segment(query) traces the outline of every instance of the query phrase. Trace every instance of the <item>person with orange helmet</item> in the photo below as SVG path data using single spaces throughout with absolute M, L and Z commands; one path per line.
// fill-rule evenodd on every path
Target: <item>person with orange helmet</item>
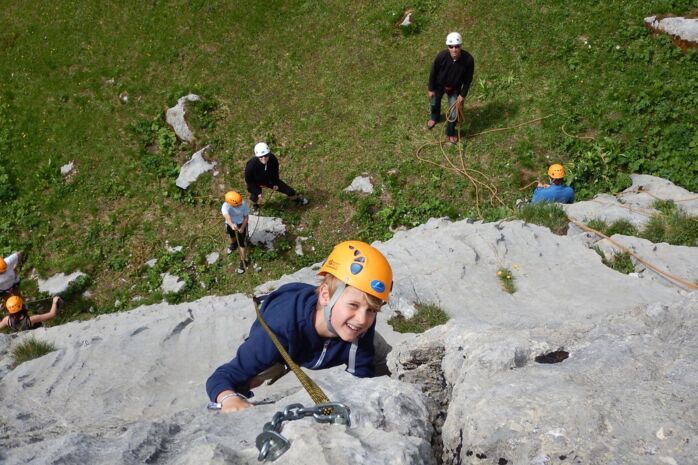
M 8 327 L 15 332 L 34 329 L 41 327 L 43 322 L 50 320 L 57 316 L 62 299 L 58 296 L 53 297 L 51 308 L 49 312 L 30 316 L 27 309 L 23 298 L 18 295 L 12 295 L 5 301 L 5 307 L 9 315 L 0 320 L 0 329 Z
M 310 369 L 322 369 L 345 364 L 348 372 L 358 377 L 374 377 L 376 360 L 374 345 L 376 317 L 382 306 L 387 303 L 393 284 L 392 268 L 383 254 L 374 247 L 361 241 L 345 241 L 335 246 L 317 274 L 323 277 L 318 286 L 302 283 L 292 283 L 284 285 L 266 297 L 261 308 L 263 318 L 296 363 Z M 251 394 L 250 390 L 269 378 L 264 376 L 282 363 L 281 355 L 260 323 L 256 321 L 252 326 L 247 339 L 239 346 L 235 358 L 217 368 L 207 381 L 206 388 L 211 402 L 216 403 L 222 411 L 237 411 L 251 406 L 247 399 Z
M 550 184 L 544 184 L 538 181 L 538 186 L 534 191 L 531 203 L 534 204 L 545 202 L 552 202 L 570 204 L 574 202 L 575 196 L 573 188 L 564 184 L 564 180 L 566 173 L 562 164 L 552 164 L 548 169 L 548 175 L 550 180 Z
M 22 254 L 20 252 L 16 252 L 6 257 L 0 256 L 0 296 L 18 294 L 18 290 L 20 282 L 17 271 L 21 263 Z
M 247 259 L 248 232 L 247 228 L 249 217 L 249 210 L 245 201 L 243 200 L 242 195 L 235 191 L 228 191 L 225 195 L 225 201 L 222 205 L 221 212 L 224 218 L 226 232 L 230 238 L 231 243 L 226 252 L 230 254 L 239 247 L 240 253 L 240 264 L 237 270 L 238 273 L 244 273 L 249 263 Z

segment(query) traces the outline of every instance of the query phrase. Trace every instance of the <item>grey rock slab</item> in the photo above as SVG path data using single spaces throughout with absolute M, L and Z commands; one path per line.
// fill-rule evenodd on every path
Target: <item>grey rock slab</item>
M 217 252 L 213 252 L 206 255 L 206 260 L 207 264 L 211 265 L 216 263 L 221 255 Z
M 212 170 L 216 164 L 216 162 L 209 162 L 204 159 L 204 155 L 210 150 L 210 145 L 208 145 L 193 154 L 190 160 L 189 160 L 181 167 L 179 175 L 176 181 L 177 188 L 186 189 L 204 173 Z
M 54 295 L 59 294 L 66 291 L 72 283 L 81 277 L 86 276 L 86 274 L 80 271 L 77 271 L 70 274 L 59 273 L 45 280 L 38 278 L 38 283 L 39 291 Z
M 645 239 L 617 234 L 610 237 L 611 240 L 623 246 L 651 265 L 649 267 L 631 256 L 636 270 L 641 276 L 650 278 L 671 287 L 676 287 L 675 282 L 651 269 L 655 267 L 686 282 L 696 285 L 698 278 L 698 247 L 676 246 L 665 243 L 653 243 Z M 610 242 L 604 239 L 597 243 L 600 249 L 609 257 L 622 251 Z
M 145 262 L 146 265 L 150 268 L 154 267 L 156 264 L 158 260 L 154 258 Z
M 598 194 L 592 200 L 577 202 L 573 204 L 561 205 L 570 219 L 575 219 L 583 223 L 587 223 L 592 220 L 600 220 L 608 224 L 621 220 L 626 220 L 637 228 L 642 229 L 649 220 L 652 215 L 658 213 L 655 209 L 644 207 L 640 208 L 627 205 L 621 202 L 617 197 L 606 194 Z
M 343 190 L 346 192 L 351 192 L 374 193 L 374 187 L 369 176 L 357 176 L 348 187 Z
M 652 206 L 657 200 L 673 201 L 680 210 L 691 216 L 698 216 L 698 194 L 694 193 L 675 184 L 665 179 L 649 175 L 631 174 L 632 185 L 621 193 L 617 195 L 618 200 L 631 208 L 640 209 L 647 209 L 652 212 L 657 212 Z
M 274 217 L 267 217 L 255 215 L 249 215 L 248 226 L 250 242 L 255 245 L 260 245 L 268 249 L 273 249 L 274 242 L 277 238 L 286 234 L 286 227 L 280 218 Z
M 176 293 L 182 290 L 187 283 L 178 277 L 170 274 L 166 272 L 167 273 L 161 273 L 162 283 L 161 288 L 163 292 L 168 293 Z
M 666 17 L 662 19 L 658 19 L 655 15 L 644 19 L 645 23 L 652 28 L 669 34 L 683 40 L 698 44 L 698 18 L 672 17 Z
M 174 107 L 170 108 L 166 111 L 166 121 L 173 129 L 179 139 L 188 143 L 194 142 L 194 136 L 186 121 L 186 103 L 200 101 L 202 98 L 195 94 L 189 94 L 180 98 Z
M 70 161 L 70 162 L 62 166 L 61 165 L 60 171 L 61 175 L 65 177 L 66 176 L 72 172 L 75 166 L 75 165 L 74 161 Z

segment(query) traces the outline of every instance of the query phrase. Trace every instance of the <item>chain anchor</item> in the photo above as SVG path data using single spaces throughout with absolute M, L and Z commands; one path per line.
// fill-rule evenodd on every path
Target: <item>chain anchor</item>
M 263 432 L 256 437 L 256 446 L 259 451 L 258 458 L 259 462 L 275 461 L 290 448 L 290 441 L 281 435 L 283 421 L 292 421 L 311 416 L 319 423 L 329 423 L 350 426 L 350 409 L 342 403 L 336 402 L 329 402 L 305 408 L 302 404 L 292 404 L 286 407 L 283 411 L 279 411 L 274 414 L 271 421 L 266 423 L 263 428 Z

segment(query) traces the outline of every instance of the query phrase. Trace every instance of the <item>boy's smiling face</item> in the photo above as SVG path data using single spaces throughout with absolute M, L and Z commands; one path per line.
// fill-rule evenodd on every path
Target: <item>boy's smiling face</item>
M 352 342 L 368 330 L 374 322 L 377 314 L 376 310 L 370 307 L 366 294 L 358 289 L 348 285 L 332 309 L 331 323 L 340 338 L 347 342 Z M 327 305 L 330 298 L 329 291 L 325 285 L 320 291 L 319 302 L 322 306 Z

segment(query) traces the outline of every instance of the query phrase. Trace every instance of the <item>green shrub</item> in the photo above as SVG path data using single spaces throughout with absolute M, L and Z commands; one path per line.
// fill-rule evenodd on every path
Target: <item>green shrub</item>
M 526 204 L 522 209 L 516 212 L 516 217 L 526 222 L 548 227 L 554 234 L 562 235 L 566 233 L 568 225 L 568 219 L 565 212 L 559 204 L 553 203 Z
M 44 341 L 41 341 L 33 337 L 31 337 L 21 342 L 14 347 L 11 352 L 11 356 L 13 360 L 13 368 L 25 362 L 42 356 L 55 350 L 55 347 L 51 344 Z
M 512 272 L 506 268 L 500 268 L 496 273 L 501 283 L 503 289 L 508 293 L 512 294 L 517 290 L 514 284 L 514 280 Z
M 642 231 L 640 236 L 655 243 L 664 242 L 674 245 L 694 246 L 698 245 L 698 218 L 689 216 L 677 210 L 674 210 L 669 212 L 653 216 Z
M 433 327 L 444 324 L 450 319 L 447 314 L 437 306 L 432 304 L 425 304 L 417 303 L 415 306 L 417 310 L 413 317 L 409 319 L 398 313 L 387 321 L 392 326 L 395 331 L 402 333 L 421 333 Z

